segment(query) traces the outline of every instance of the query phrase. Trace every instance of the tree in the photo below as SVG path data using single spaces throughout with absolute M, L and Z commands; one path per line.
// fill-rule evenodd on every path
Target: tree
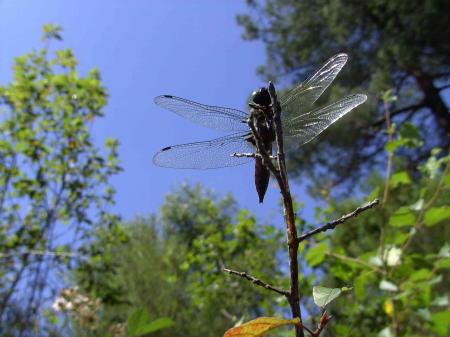
M 322 247 L 322 260 L 314 259 L 313 267 L 324 272 L 324 277 L 320 283 L 329 286 L 340 286 L 344 283 L 353 286 L 353 293 L 344 304 L 336 302 L 331 311 L 335 319 L 334 324 L 329 324 L 330 336 L 346 336 L 355 334 L 369 336 L 448 336 L 450 321 L 450 315 L 448 311 L 450 254 L 448 242 L 450 213 L 450 155 L 442 156 L 442 150 L 435 149 L 432 154 L 419 169 L 420 175 L 412 179 L 410 173 L 399 165 L 399 169 L 392 174 L 386 185 L 382 176 L 375 174 L 365 185 L 373 190 L 369 198 L 376 196 L 383 198 L 383 206 L 376 209 L 371 217 L 362 217 L 339 228 L 334 236 L 320 239 L 318 246 Z M 332 201 L 328 211 L 350 209 L 359 202 L 353 198 L 348 200 L 338 202 Z
M 379 1 L 323 0 L 319 1 L 275 0 L 258 1 L 247 0 L 252 14 L 238 16 L 238 23 L 245 28 L 244 37 L 251 40 L 259 39 L 266 44 L 267 64 L 259 70 L 264 77 L 279 79 L 289 76 L 296 82 L 324 60 L 338 52 L 347 52 L 351 57 L 351 64 L 335 83 L 330 94 L 340 94 L 353 88 L 359 92 L 358 85 L 368 89 L 372 97 L 371 104 L 351 114 L 316 142 L 289 154 L 291 171 L 297 173 L 306 172 L 320 184 L 319 190 L 326 193 L 327 188 L 345 182 L 351 186 L 373 167 L 379 165 L 385 140 L 382 130 L 387 122 L 380 94 L 392 88 L 398 99 L 391 111 L 391 117 L 399 129 L 405 122 L 411 122 L 418 126 L 426 145 L 414 150 L 404 148 L 400 154 L 415 167 L 428 156 L 429 150 L 435 146 L 447 147 L 450 143 L 450 118 L 448 102 L 444 99 L 444 91 L 450 86 L 450 27 L 445 13 L 450 12 L 450 2 L 443 0 L 398 2 L 383 0 Z
M 76 70 L 77 61 L 70 49 L 56 51 L 54 55 L 49 52 L 48 44 L 61 39 L 61 28 L 47 24 L 44 28 L 44 48 L 17 58 L 13 66 L 14 78 L 11 84 L 0 87 L 0 103 L 2 114 L 0 126 L 0 218 L 2 224 L 0 228 L 0 329 L 3 336 L 13 336 L 44 335 L 42 302 L 54 297 L 54 291 L 63 284 L 57 273 L 64 270 L 78 254 L 77 250 L 80 243 L 87 239 L 91 230 L 97 226 L 114 228 L 119 218 L 108 211 L 108 207 L 113 201 L 114 191 L 108 182 L 111 176 L 119 172 L 117 153 L 118 142 L 112 139 L 106 141 L 105 149 L 98 149 L 93 143 L 90 131 L 92 121 L 103 116 L 102 109 L 106 103 L 107 93 L 101 82 L 99 71 L 94 69 L 85 76 L 80 76 Z
M 282 282 L 283 278 L 278 265 L 278 253 L 282 243 L 281 233 L 271 226 L 258 224 L 255 217 L 245 210 L 239 210 L 235 201 L 230 196 L 220 200 L 200 186 L 184 185 L 167 196 L 159 216 L 153 215 L 147 218 L 132 221 L 124 227 L 124 233 L 128 239 L 114 242 L 109 240 L 116 234 L 106 231 L 99 232 L 92 245 L 101 249 L 100 255 L 94 255 L 77 269 L 76 278 L 80 287 L 94 297 L 100 298 L 104 306 L 104 330 L 118 322 L 124 322 L 133 308 L 146 308 L 152 318 L 167 316 L 175 321 L 172 328 L 158 332 L 158 336 L 200 336 L 222 335 L 224 331 L 238 322 L 256 315 L 271 314 L 280 306 L 277 297 L 267 296 L 265 290 L 232 278 L 222 271 L 225 266 L 249 271 L 262 278 L 270 278 Z M 96 334 L 102 335 L 102 330 L 97 330 Z

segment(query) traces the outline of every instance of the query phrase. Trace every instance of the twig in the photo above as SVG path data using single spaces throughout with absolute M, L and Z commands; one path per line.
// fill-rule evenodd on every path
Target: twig
M 371 202 L 357 208 L 352 212 L 347 214 L 336 220 L 327 223 L 319 227 L 309 231 L 299 236 L 297 240 L 299 243 L 314 235 L 318 234 L 318 233 L 333 229 L 338 225 L 344 223 L 349 219 L 356 216 L 364 211 L 374 207 L 379 204 L 379 200 L 376 199 Z
M 327 253 L 328 256 L 331 256 L 344 261 L 350 262 L 364 266 L 372 270 L 373 271 L 378 273 L 385 276 L 386 272 L 382 269 L 378 268 L 375 266 L 367 262 L 360 259 L 347 256 L 335 253 Z
M 289 292 L 285 290 L 275 287 L 253 276 L 252 276 L 245 272 L 241 272 L 233 270 L 227 268 L 223 268 L 223 271 L 227 272 L 227 273 L 241 277 L 246 279 L 250 281 L 254 284 L 275 292 L 284 296 L 289 297 Z

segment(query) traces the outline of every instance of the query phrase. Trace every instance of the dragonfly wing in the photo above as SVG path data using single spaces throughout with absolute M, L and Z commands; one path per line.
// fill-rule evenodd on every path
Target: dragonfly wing
M 286 136 L 295 137 L 299 140 L 299 145 L 309 142 L 336 121 L 353 109 L 366 101 L 367 96 L 362 94 L 354 94 L 347 97 L 327 106 L 315 109 L 307 113 L 290 120 L 290 126 L 284 133 Z
M 255 149 L 253 145 L 246 140 L 250 137 L 249 133 L 238 133 L 208 141 L 199 142 L 170 146 L 163 149 L 156 153 L 153 159 L 153 163 L 162 167 L 200 169 L 218 168 L 241 165 L 253 160 L 253 158 L 247 157 L 237 157 L 231 156 L 235 153 L 254 153 Z
M 167 109 L 200 125 L 209 128 L 222 131 L 232 131 L 236 132 L 243 131 L 248 131 L 248 127 L 246 121 L 247 117 L 247 113 L 234 109 L 207 105 L 170 95 L 155 96 L 154 103 L 163 108 Z
M 347 61 L 348 57 L 346 54 L 342 53 L 332 57 L 317 71 L 305 81 L 280 98 L 280 102 L 282 110 L 282 115 L 283 119 L 288 120 L 292 118 L 303 114 L 310 110 L 310 106 L 317 100 L 332 82 L 344 66 Z

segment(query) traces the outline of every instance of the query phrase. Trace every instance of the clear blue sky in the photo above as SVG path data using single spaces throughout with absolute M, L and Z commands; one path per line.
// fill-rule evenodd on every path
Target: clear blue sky
M 112 180 L 117 192 L 117 203 L 115 210 L 128 219 L 138 214 L 143 215 L 157 211 L 168 191 L 182 182 L 201 183 L 222 195 L 230 191 L 242 206 L 253 211 L 262 219 L 275 215 L 279 192 L 271 182 L 264 205 L 259 205 L 253 182 L 253 164 L 232 168 L 202 171 L 165 169 L 153 166 L 151 160 L 154 153 L 161 148 L 170 145 L 214 138 L 224 134 L 202 128 L 170 112 L 162 110 L 153 104 L 153 97 L 162 94 L 172 94 L 208 104 L 225 106 L 246 110 L 246 101 L 251 91 L 265 84 L 255 74 L 256 67 L 265 61 L 264 46 L 260 43 L 243 41 L 241 37 L 242 29 L 236 25 L 235 15 L 247 11 L 244 1 L 215 0 L 187 1 L 179 0 L 89 1 L 85 0 L 71 1 L 54 0 L 36 1 L 0 0 L 0 83 L 5 84 L 10 80 L 13 58 L 40 46 L 40 39 L 43 24 L 50 23 L 62 25 L 64 41 L 55 47 L 71 47 L 80 65 L 79 70 L 83 74 L 93 67 L 98 67 L 110 95 L 105 118 L 95 123 L 94 136 L 97 143 L 102 144 L 106 137 L 116 137 L 120 142 L 120 157 L 125 171 Z M 308 205 L 309 215 L 314 204 L 298 186 L 293 191 Z

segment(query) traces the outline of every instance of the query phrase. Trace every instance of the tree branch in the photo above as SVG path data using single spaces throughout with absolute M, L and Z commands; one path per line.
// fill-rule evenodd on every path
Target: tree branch
M 422 101 L 418 103 L 411 105 L 395 110 L 390 113 L 390 117 L 393 117 L 400 114 L 410 111 L 416 111 L 420 109 L 421 108 L 425 107 L 425 103 Z M 386 119 L 386 117 L 384 117 L 380 119 L 371 124 L 370 127 L 378 127 L 385 123 Z
M 304 337 L 304 332 L 302 328 L 302 320 L 300 302 L 300 297 L 298 273 L 298 248 L 299 244 L 297 240 L 297 232 L 295 224 L 295 216 L 292 198 L 290 191 L 285 161 L 284 153 L 283 134 L 281 118 L 281 107 L 277 97 L 276 91 L 273 83 L 269 82 L 268 88 L 271 100 L 277 148 L 277 159 L 279 176 L 277 178 L 282 196 L 283 200 L 284 216 L 286 227 L 288 249 L 290 281 L 289 302 L 293 318 L 299 318 L 301 324 L 295 326 L 296 337 Z
M 279 294 L 284 296 L 289 297 L 289 292 L 286 290 L 280 289 L 269 284 L 264 282 L 256 277 L 252 276 L 245 272 L 241 272 L 233 270 L 227 268 L 223 268 L 223 272 L 224 271 L 232 275 L 235 275 L 246 279 L 250 281 L 254 284 L 275 292 Z
M 336 220 L 327 223 L 317 228 L 307 232 L 301 235 L 297 238 L 298 243 L 302 242 L 308 238 L 321 232 L 324 232 L 328 230 L 333 229 L 338 225 L 343 223 L 349 219 L 356 216 L 364 211 L 374 207 L 379 204 L 379 200 L 376 199 L 371 202 L 357 208 L 353 211 L 347 214 Z

